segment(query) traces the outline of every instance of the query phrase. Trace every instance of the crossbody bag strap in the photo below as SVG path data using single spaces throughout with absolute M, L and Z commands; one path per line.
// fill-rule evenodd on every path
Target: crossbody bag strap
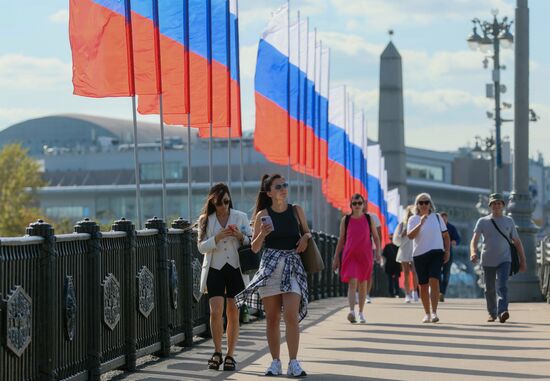
M 497 225 L 495 220 L 491 218 L 491 221 L 496 229 L 507 241 L 510 245 L 512 245 L 512 241 L 511 243 L 510 241 L 506 236 L 499 228 Z
M 299 230 L 301 236 L 304 235 L 303 225 L 302 224 L 299 217 L 297 212 L 296 209 L 295 205 L 292 205 L 292 208 L 293 214 L 298 224 Z

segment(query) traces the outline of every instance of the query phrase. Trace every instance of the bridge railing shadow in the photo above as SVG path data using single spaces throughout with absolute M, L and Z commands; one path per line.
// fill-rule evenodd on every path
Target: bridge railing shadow
M 202 257 L 197 248 L 197 233 L 187 221 L 180 218 L 172 222 L 170 229 L 162 219 L 154 218 L 147 221 L 145 230 L 137 230 L 131 221 L 124 219 L 116 220 L 109 232 L 101 232 L 96 222 L 86 219 L 77 223 L 72 234 L 55 235 L 52 226 L 41 220 L 30 225 L 24 237 L 0 238 L 0 381 L 83 379 L 99 380 L 101 375 L 115 369 L 135 371 L 137 358 L 151 354 L 161 357 L 169 357 L 171 345 L 192 346 L 194 336 L 209 337 L 209 313 L 208 300 L 199 293 Z M 340 296 L 346 293 L 345 286 L 330 268 L 338 237 L 315 231 L 313 235 L 325 262 L 325 271 L 308 276 L 311 300 Z

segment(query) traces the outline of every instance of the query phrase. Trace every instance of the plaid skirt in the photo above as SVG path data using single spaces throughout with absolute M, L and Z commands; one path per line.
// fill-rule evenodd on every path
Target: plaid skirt
M 282 293 L 292 292 L 292 286 L 291 279 L 295 280 L 299 287 L 301 296 L 299 312 L 299 321 L 303 320 L 307 316 L 308 290 L 307 276 L 300 257 L 298 253 L 294 250 L 281 250 L 268 248 L 263 251 L 260 267 L 246 288 L 240 293 L 235 296 L 235 301 L 238 307 L 244 304 L 263 312 L 263 305 L 259 296 L 258 289 L 266 286 L 267 283 L 280 261 L 284 261 L 283 273 L 281 280 L 280 289 Z

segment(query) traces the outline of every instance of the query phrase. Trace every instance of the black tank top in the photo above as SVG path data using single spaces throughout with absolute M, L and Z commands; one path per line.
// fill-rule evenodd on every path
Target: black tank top
M 273 211 L 270 206 L 267 209 L 269 215 L 273 221 L 274 229 L 265 239 L 265 247 L 268 248 L 283 250 L 288 250 L 295 249 L 298 241 L 300 238 L 298 223 L 293 212 L 293 205 L 288 203 L 288 207 L 284 212 L 280 213 Z

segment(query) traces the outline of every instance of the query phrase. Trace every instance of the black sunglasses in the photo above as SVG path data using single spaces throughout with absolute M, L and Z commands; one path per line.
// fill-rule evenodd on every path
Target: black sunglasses
M 289 186 L 289 184 L 285 182 L 286 183 L 278 184 L 274 185 L 274 189 L 276 190 L 287 189 Z
M 418 201 L 418 205 L 430 205 L 430 201 Z
M 351 203 L 353 207 L 354 206 L 362 206 L 363 204 L 363 202 L 361 201 L 355 201 Z
M 221 201 L 217 201 L 215 204 L 218 206 L 221 206 L 222 204 L 225 205 L 229 205 L 230 201 L 229 199 L 224 199 L 220 202 Z

